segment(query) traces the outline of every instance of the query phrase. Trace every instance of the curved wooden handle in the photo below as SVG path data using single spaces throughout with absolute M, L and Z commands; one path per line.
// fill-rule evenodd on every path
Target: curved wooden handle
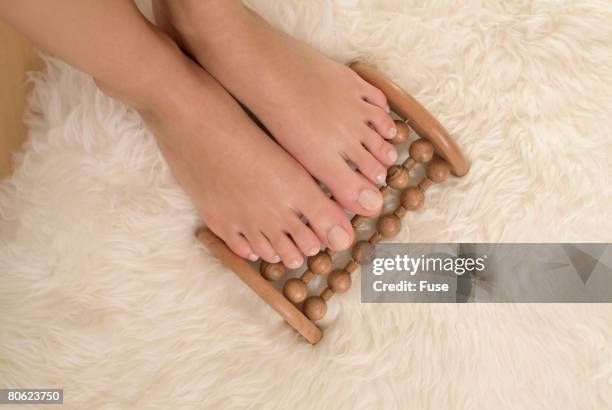
M 321 339 L 322 334 L 321 330 L 287 299 L 283 296 L 246 261 L 232 252 L 225 243 L 207 228 L 202 227 L 197 230 L 196 235 L 197 239 L 213 253 L 221 262 L 225 266 L 230 269 L 259 296 L 268 304 L 287 322 L 311 344 L 315 344 Z
M 357 62 L 350 65 L 353 70 L 365 80 L 382 91 L 386 96 L 393 111 L 406 120 L 419 136 L 430 141 L 434 146 L 436 153 L 448 162 L 454 175 L 461 177 L 469 171 L 469 163 L 459 147 L 439 121 L 415 99 L 392 81 L 367 64 Z

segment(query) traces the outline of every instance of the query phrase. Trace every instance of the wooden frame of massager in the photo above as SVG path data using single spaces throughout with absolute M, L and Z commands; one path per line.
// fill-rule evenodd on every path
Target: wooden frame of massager
M 260 263 L 260 273 L 248 262 L 232 252 L 223 241 L 206 228 L 202 227 L 196 233 L 197 238 L 227 267 L 231 270 L 311 344 L 317 343 L 322 337 L 322 332 L 314 323 L 326 314 L 326 302 L 336 293 L 343 293 L 350 288 L 352 274 L 360 263 L 365 263 L 373 251 L 373 245 L 383 239 L 395 236 L 401 230 L 401 219 L 407 211 L 417 210 L 424 204 L 424 192 L 435 182 L 443 182 L 451 171 L 458 178 L 468 173 L 469 164 L 459 147 L 440 123 L 417 101 L 394 83 L 370 66 L 362 63 L 354 63 L 350 67 L 364 79 L 382 91 L 386 96 L 392 111 L 405 121 L 396 120 L 398 132 L 392 143 L 401 144 L 409 138 L 409 126 L 421 137 L 412 143 L 409 150 L 410 156 L 403 164 L 390 167 L 387 178 L 387 184 L 380 189 L 384 197 L 392 190 L 402 190 L 399 207 L 392 213 L 381 216 L 377 222 L 377 229 L 368 241 L 359 241 L 352 246 L 352 257 L 343 269 L 332 270 L 334 252 L 328 249 L 308 258 L 308 269 L 298 278 L 291 278 L 285 282 L 282 294 L 269 283 L 281 279 L 285 270 L 283 264 Z M 328 286 L 320 295 L 308 296 L 308 282 L 316 275 L 327 275 Z M 409 170 L 418 163 L 426 164 L 426 176 L 415 186 L 409 187 Z M 364 221 L 365 217 L 355 216 L 351 222 L 355 228 Z M 302 302 L 302 312 L 297 306 Z

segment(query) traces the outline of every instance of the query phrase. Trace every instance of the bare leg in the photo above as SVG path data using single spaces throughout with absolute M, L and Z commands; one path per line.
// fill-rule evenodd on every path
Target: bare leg
M 140 13 L 132 1 L 126 0 L 107 0 L 103 1 L 89 0 L 56 0 L 52 2 L 42 2 L 35 0 L 5 0 L 0 3 L 0 17 L 29 37 L 39 46 L 60 57 L 70 64 L 90 74 L 108 92 L 138 108 L 151 104 L 147 101 L 160 95 L 155 89 L 169 86 L 159 82 L 159 77 L 176 61 L 177 47 L 169 38 L 153 28 Z
M 237 0 L 154 0 L 157 22 L 186 49 L 219 81 L 235 96 L 253 111 L 271 132 L 276 140 L 314 176 L 329 187 L 337 201 L 351 211 L 364 215 L 373 215 L 380 211 L 382 199 L 374 185 L 385 180 L 386 167 L 396 160 L 396 151 L 385 139 L 394 137 L 396 130 L 389 114 L 385 96 L 346 67 L 331 60 L 307 45 L 275 29 Z M 346 163 L 348 158 L 358 166 L 359 172 L 352 171 Z
M 233 99 L 214 79 L 181 52 L 172 40 L 149 24 L 130 0 L 58 0 L 54 1 L 4 0 L 0 3 L 0 16 L 30 37 L 33 41 L 93 76 L 104 91 L 136 108 L 155 135 L 158 143 L 175 176 L 194 201 L 204 221 L 239 255 L 253 259 L 259 256 L 269 261 L 283 260 L 289 267 L 296 267 L 303 262 L 303 254 L 312 254 L 320 248 L 319 239 L 336 250 L 348 247 L 353 235 L 350 223 L 341 209 L 324 195 L 305 170 L 252 123 Z M 299 218 L 304 214 L 311 226 L 305 225 Z

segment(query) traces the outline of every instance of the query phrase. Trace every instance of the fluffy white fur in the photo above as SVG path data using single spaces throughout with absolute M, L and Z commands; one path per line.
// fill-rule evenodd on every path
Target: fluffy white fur
M 600 409 L 612 407 L 612 311 L 609 305 L 360 305 L 358 283 L 344 296 L 333 299 L 324 339 L 315 348 L 305 343 L 233 275 L 198 245 L 192 235 L 199 222 L 193 206 L 170 174 L 151 135 L 134 112 L 99 92 L 89 77 L 50 57 L 46 73 L 32 75 L 35 88 L 27 117 L 31 135 L 13 176 L 0 184 L 0 387 L 64 387 L 66 408 L 325 408 Z M 361 58 L 374 63 L 423 102 L 444 123 L 466 151 L 473 165 L 469 175 L 430 190 L 425 210 L 407 218 L 400 241 L 440 241 L 612 241 L 612 30 L 612 4 L 605 1 L 464 2 L 381 0 L 253 0 L 248 2 L 277 26 L 309 42 L 340 61 Z

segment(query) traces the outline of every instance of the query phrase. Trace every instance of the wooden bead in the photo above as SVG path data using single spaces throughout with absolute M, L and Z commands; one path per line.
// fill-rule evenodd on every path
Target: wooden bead
M 300 278 L 305 284 L 307 284 L 313 279 L 315 275 L 308 269 L 304 271 Z
M 424 203 L 425 197 L 424 193 L 416 187 L 409 187 L 403 191 L 400 197 L 400 202 L 402 206 L 408 210 L 413 211 L 418 209 L 422 207 Z
M 352 251 L 352 257 L 357 263 L 362 264 L 367 264 L 371 262 L 375 252 L 375 247 L 370 242 L 364 241 L 359 241 L 353 246 Z
M 378 221 L 377 226 L 378 231 L 383 237 L 388 238 L 393 237 L 398 234 L 401 228 L 401 221 L 396 215 L 392 214 L 388 214 L 380 217 Z
M 361 215 L 355 215 L 351 220 L 351 225 L 355 228 L 356 228 L 362 224 L 367 218 Z
M 356 271 L 359 265 L 352 259 L 350 259 L 347 263 L 344 269 L 345 270 L 350 273 L 352 273 Z
M 424 139 L 418 139 L 411 144 L 409 150 L 410 157 L 414 159 L 418 163 L 426 163 L 430 161 L 433 157 L 434 153 L 434 148 L 432 144 L 428 141 Z
M 425 192 L 433 183 L 433 181 L 427 177 L 425 177 L 418 183 L 417 188 L 423 192 Z
M 409 172 L 416 164 L 416 162 L 413 158 L 409 157 L 403 162 L 402 167 L 404 168 Z
M 398 145 L 403 143 L 407 141 L 409 137 L 410 131 L 408 127 L 404 122 L 399 120 L 394 121 L 397 131 L 396 136 L 388 141 L 394 145 Z
M 321 294 L 321 296 L 326 302 L 330 300 L 333 296 L 335 294 L 330 288 L 326 288 Z
M 407 211 L 404 207 L 400 205 L 394 210 L 393 214 L 400 218 L 400 219 L 404 217 Z
M 320 252 L 319 254 L 312 256 L 308 258 L 308 266 L 311 271 L 316 275 L 323 275 L 327 274 L 331 271 L 332 267 L 332 260 L 330 256 L 327 252 Z
M 297 278 L 292 278 L 287 280 L 283 288 L 283 295 L 292 302 L 296 304 L 301 302 L 305 300 L 308 295 L 308 289 L 306 284 L 301 280 Z
M 368 242 L 371 244 L 375 244 L 379 242 L 383 239 L 382 235 L 377 231 L 375 231 L 370 238 Z
M 426 173 L 429 178 L 430 179 L 435 182 L 442 182 L 446 180 L 449 174 L 450 170 L 449 165 L 443 160 L 439 158 L 436 158 L 427 165 L 427 169 Z
M 344 270 L 340 269 L 331 272 L 328 278 L 328 285 L 331 290 L 336 293 L 344 293 L 350 289 L 351 285 L 351 275 Z
M 404 167 L 396 165 L 390 167 L 388 171 L 386 180 L 388 185 L 395 189 L 403 189 L 407 187 L 410 181 L 409 173 Z
M 285 272 L 285 266 L 281 263 L 270 263 L 263 260 L 260 265 L 260 272 L 263 277 L 269 281 L 276 281 L 280 279 L 284 276 Z
M 327 306 L 325 301 L 322 297 L 318 296 L 310 296 L 305 300 L 302 308 L 304 313 L 310 320 L 315 321 L 319 320 L 324 317 L 327 311 Z

